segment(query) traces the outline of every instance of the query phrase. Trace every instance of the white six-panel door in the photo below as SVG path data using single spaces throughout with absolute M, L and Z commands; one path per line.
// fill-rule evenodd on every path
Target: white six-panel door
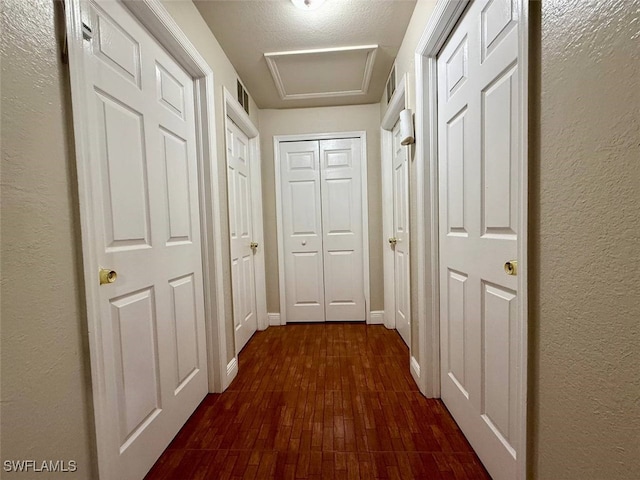
M 504 268 L 505 262 L 517 260 L 519 196 L 518 189 L 520 141 L 518 123 L 519 114 L 518 67 L 518 15 L 511 0 L 478 0 L 473 2 L 438 57 L 438 90 L 439 216 L 441 343 L 441 384 L 443 400 L 494 479 L 509 480 L 516 478 L 516 458 L 525 446 L 518 443 L 522 412 L 519 388 L 522 320 L 517 313 L 518 295 L 516 276 L 507 275 Z
M 397 330 L 409 348 L 411 341 L 410 308 L 409 233 L 408 229 L 409 223 L 408 200 L 409 171 L 407 147 L 401 145 L 400 121 L 398 121 L 392 131 L 393 159 L 392 163 L 393 169 L 393 238 L 395 242 L 390 245 L 394 252 L 395 324 Z
M 141 480 L 207 393 L 206 356 L 195 129 L 193 81 L 141 26 L 120 3 L 111 1 L 88 4 L 82 16 L 92 29 L 92 38 L 85 41 L 87 95 L 91 117 L 91 149 L 96 167 L 92 172 L 94 218 L 97 243 L 93 247 L 101 267 L 117 272 L 117 280 L 99 287 L 101 309 L 100 324 L 102 342 L 100 353 L 105 372 L 104 391 L 107 416 L 113 420 L 101 442 L 108 443 L 110 478 L 114 480 Z
M 289 142 L 280 142 L 280 179 L 281 213 L 284 258 L 285 302 L 287 322 L 338 320 L 366 321 L 364 285 L 364 261 L 362 219 L 361 139 L 336 139 L 332 140 Z
M 251 246 L 254 239 L 253 231 L 251 177 L 249 146 L 249 140 L 239 127 L 229 119 L 227 123 L 226 141 L 227 151 L 227 171 L 230 239 L 234 326 L 236 347 L 236 354 L 240 352 L 257 329 L 256 296 L 254 257 L 254 251 Z

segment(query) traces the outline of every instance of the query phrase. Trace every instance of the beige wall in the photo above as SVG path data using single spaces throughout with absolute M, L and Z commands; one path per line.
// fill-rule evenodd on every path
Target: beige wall
M 263 201 L 266 259 L 267 305 L 269 313 L 279 312 L 278 253 L 276 222 L 275 177 L 273 150 L 273 135 L 354 131 L 367 131 L 367 153 L 369 220 L 371 301 L 370 310 L 383 310 L 382 255 L 381 192 L 380 167 L 380 108 L 378 104 L 367 105 L 280 110 L 260 110 L 260 119 Z
M 228 223 L 225 144 L 223 86 L 235 97 L 237 89 L 237 74 L 223 50 L 191 0 L 162 0 L 162 2 L 179 26 L 213 70 L 215 83 L 215 106 L 218 171 L 221 182 L 219 193 L 219 200 L 222 206 L 223 261 L 224 279 L 225 306 L 227 326 L 226 331 L 227 339 L 227 360 L 230 361 L 235 355 L 232 309 L 229 234 Z M 255 126 L 258 127 L 258 108 L 250 96 L 250 116 Z
M 415 114 L 416 110 L 415 95 L 415 52 L 419 41 L 433 12 L 436 2 L 432 0 L 418 0 L 396 59 L 396 76 L 399 83 L 405 75 L 407 80 L 406 105 Z M 417 300 L 419 293 L 416 288 L 418 267 L 416 259 L 415 245 L 417 244 L 416 229 L 416 208 L 417 204 L 416 191 L 416 179 L 415 146 L 410 149 L 411 155 L 409 197 L 410 233 L 411 307 L 411 355 L 420 363 L 420 354 L 418 342 L 418 323 L 415 313 L 417 309 Z M 380 114 L 382 119 L 387 109 L 386 92 L 380 100 Z
M 530 376 L 531 478 L 542 480 L 637 480 L 640 470 L 640 233 L 640 58 L 638 3 L 616 0 L 601 2 L 572 2 L 549 0 L 542 3 L 542 34 L 534 27 L 535 56 L 540 67 L 532 76 L 538 85 L 532 96 L 541 95 L 532 119 L 541 126 L 533 135 L 537 145 L 531 160 L 530 283 Z M 541 3 L 533 3 L 534 15 Z
M 396 73 L 398 81 L 406 74 L 408 82 L 407 97 L 407 106 L 415 113 L 416 109 L 415 98 L 415 50 L 437 3 L 435 0 L 417 0 L 415 8 L 409 23 L 395 62 L 396 68 Z M 381 118 L 384 114 L 387 106 L 385 93 L 380 102 L 381 110 Z
M 76 460 L 78 472 L 43 475 L 49 478 L 85 480 L 96 477 L 92 433 L 93 429 L 86 325 L 82 292 L 82 276 L 73 141 L 70 127 L 69 96 L 67 69 L 60 61 L 57 42 L 52 1 L 2 0 L 1 60 L 1 142 L 2 159 L 1 218 L 2 237 L 1 248 L 1 352 L 2 356 L 1 441 L 2 460 L 32 459 L 41 461 L 50 459 Z M 34 474 L 7 474 L 3 472 L 3 478 L 34 478 Z

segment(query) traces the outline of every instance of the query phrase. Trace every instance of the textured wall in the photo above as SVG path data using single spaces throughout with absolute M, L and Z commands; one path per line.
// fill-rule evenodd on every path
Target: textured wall
M 2 460 L 74 460 L 79 464 L 77 473 L 41 474 L 3 474 L 3 478 L 58 478 L 86 480 L 94 477 L 91 399 L 80 263 L 79 231 L 71 128 L 69 124 L 69 90 L 66 66 L 61 63 L 56 36 L 53 1 L 3 0 L 0 5 L 2 9 L 1 62 L 1 138 L 2 142 L 1 283 L 2 295 L 1 316 L 2 392 L 1 405 L 2 429 L 1 446 Z
M 279 312 L 278 251 L 276 222 L 275 171 L 273 155 L 273 135 L 351 131 L 367 131 L 367 158 L 369 217 L 369 229 L 371 302 L 370 310 L 382 310 L 383 306 L 382 241 L 380 159 L 380 136 L 379 132 L 380 120 L 378 104 L 369 105 L 279 110 L 260 110 L 260 119 L 263 201 L 266 259 L 267 307 L 270 313 Z
M 542 29 L 533 52 L 540 55 L 540 70 L 536 73 L 540 97 L 538 106 L 539 132 L 533 132 L 539 143 L 539 155 L 531 159 L 531 258 L 530 319 L 531 337 L 530 440 L 531 477 L 540 480 L 637 480 L 640 470 L 640 254 L 640 43 L 639 2 L 626 0 L 582 1 L 549 0 L 541 3 Z M 534 19 L 541 4 L 533 3 Z
M 237 89 L 237 74 L 223 50 L 191 0 L 162 0 L 163 5 L 173 17 L 176 22 L 212 69 L 214 73 L 215 89 L 215 113 L 218 168 L 219 177 L 222 183 L 219 193 L 219 200 L 221 204 L 221 209 L 223 245 L 223 284 L 225 294 L 227 362 L 235 356 L 234 333 L 232 310 L 230 257 L 226 177 L 226 156 L 223 105 L 224 107 L 223 86 L 235 97 Z M 258 108 L 250 96 L 250 116 L 255 126 L 258 127 Z

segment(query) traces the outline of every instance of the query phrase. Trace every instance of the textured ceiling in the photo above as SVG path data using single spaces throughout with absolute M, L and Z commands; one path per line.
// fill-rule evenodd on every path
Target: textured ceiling
M 238 0 L 194 0 L 195 4 L 231 61 L 243 82 L 260 108 L 288 108 L 375 103 L 380 100 L 390 70 L 401 43 L 415 5 L 415 0 L 327 0 L 320 8 L 311 11 L 299 10 L 288 0 L 266 0 L 260 1 Z M 306 98 L 282 99 L 270 73 L 264 54 L 276 52 L 358 46 L 362 45 L 378 45 L 371 77 L 366 94 Z M 324 83 L 318 79 L 314 82 L 319 92 L 335 91 L 331 75 L 327 75 Z M 330 69 L 337 83 L 342 75 L 349 75 L 343 63 L 341 68 L 335 67 Z M 294 74 L 283 80 L 295 90 L 298 77 Z M 308 75 L 302 75 L 302 69 L 299 82 L 308 81 Z M 304 69 L 311 68 L 307 57 Z M 354 64 L 353 69 L 362 68 Z

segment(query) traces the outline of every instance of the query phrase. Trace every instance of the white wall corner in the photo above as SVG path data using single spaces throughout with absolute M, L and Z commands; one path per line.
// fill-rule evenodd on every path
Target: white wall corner
M 268 313 L 269 326 L 277 326 L 281 325 L 280 313 Z
M 238 374 L 238 366 L 237 355 L 227 365 L 227 373 L 226 378 L 224 383 L 225 383 L 223 391 L 227 389 Z
M 384 324 L 384 311 L 371 311 L 370 314 L 370 320 L 369 324 L 376 325 Z
M 413 378 L 417 385 L 420 385 L 420 366 L 418 362 L 414 356 L 411 356 L 410 363 L 410 371 Z

